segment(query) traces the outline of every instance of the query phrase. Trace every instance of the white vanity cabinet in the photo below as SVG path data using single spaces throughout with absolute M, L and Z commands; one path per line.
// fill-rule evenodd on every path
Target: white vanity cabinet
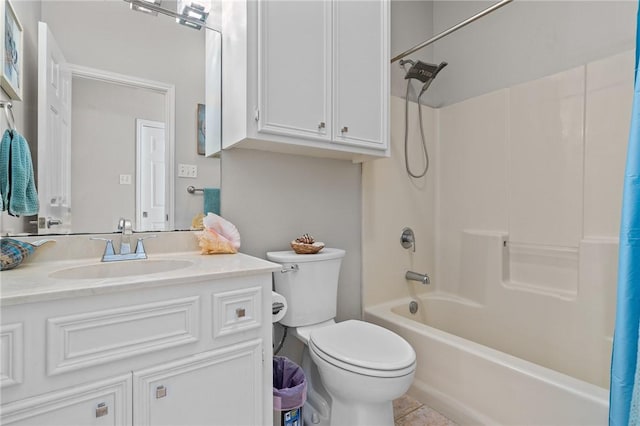
M 208 277 L 189 274 L 182 280 L 178 274 L 161 281 L 135 279 L 127 283 L 126 278 L 96 281 L 97 288 L 88 282 L 86 289 L 76 282 L 65 292 L 47 294 L 35 293 L 11 300 L 2 306 L 1 351 L 2 405 L 0 409 L 0 424 L 7 425 L 246 425 L 269 425 L 272 419 L 271 274 L 274 265 L 254 258 L 259 270 L 248 270 L 237 267 L 242 260 L 254 259 L 243 255 L 231 255 L 232 267 L 238 268 L 238 277 L 226 267 L 222 277 Z M 197 265 L 203 272 L 207 265 Z
M 389 0 L 329 1 L 242 0 L 223 3 L 223 77 L 224 87 L 222 103 L 223 131 L 223 148 L 236 146 L 299 154 L 359 160 L 389 155 Z

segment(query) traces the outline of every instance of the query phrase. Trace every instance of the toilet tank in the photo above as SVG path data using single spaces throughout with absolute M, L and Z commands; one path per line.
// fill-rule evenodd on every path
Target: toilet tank
M 287 313 L 279 322 L 287 326 L 297 327 L 319 323 L 335 318 L 336 314 L 338 279 L 342 259 L 346 253 L 343 249 L 325 248 L 317 254 L 297 254 L 292 251 L 267 252 L 267 259 L 283 265 L 283 271 L 273 272 L 275 291 L 284 296 L 287 301 L 288 308 Z

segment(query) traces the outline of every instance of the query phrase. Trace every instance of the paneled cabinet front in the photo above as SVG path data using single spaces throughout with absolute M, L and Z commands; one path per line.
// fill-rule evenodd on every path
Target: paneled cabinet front
M 7 306 L 2 313 L 2 401 L 0 423 L 10 425 L 261 425 L 270 423 L 271 369 L 271 360 L 270 273 L 258 276 L 178 285 L 146 290 L 124 291 L 106 295 L 63 299 L 31 304 Z
M 340 0 L 311 0 L 307 1 L 261 0 L 226 2 L 223 6 L 223 32 L 231 35 L 223 40 L 223 80 L 230 89 L 223 93 L 223 144 L 225 148 L 240 146 L 300 154 L 338 157 L 343 158 L 374 158 L 388 155 L 389 131 L 389 0 L 344 1 Z
M 332 117 L 331 110 L 331 2 L 327 1 L 261 1 L 260 6 L 260 46 L 259 87 L 260 104 L 258 122 L 258 132 L 315 139 L 327 142 L 331 140 Z
M 212 425 L 263 425 L 261 405 L 262 391 L 261 361 L 262 347 L 260 339 L 220 350 L 208 352 L 134 373 L 134 424 L 139 426 Z

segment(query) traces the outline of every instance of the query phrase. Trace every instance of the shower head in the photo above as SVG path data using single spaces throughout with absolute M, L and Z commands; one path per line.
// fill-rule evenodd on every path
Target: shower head
M 421 91 L 419 97 L 426 91 L 436 76 L 447 64 L 447 62 L 442 62 L 438 65 L 426 63 L 421 61 L 404 60 L 399 62 L 401 66 L 407 63 L 411 65 L 411 67 L 407 72 L 404 79 L 416 79 L 424 83 Z

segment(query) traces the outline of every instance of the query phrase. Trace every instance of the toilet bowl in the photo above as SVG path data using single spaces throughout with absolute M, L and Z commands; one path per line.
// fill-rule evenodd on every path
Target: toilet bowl
M 415 353 L 410 345 L 397 335 L 381 327 L 360 321 L 350 320 L 312 331 L 308 345 L 310 356 L 317 367 L 323 384 L 332 399 L 330 425 L 393 425 L 393 416 L 392 401 L 406 392 L 412 383 L 415 371 Z
M 338 276 L 341 260 L 345 252 L 338 249 L 326 249 L 318 255 L 299 255 L 292 252 L 271 252 L 266 254 L 269 260 L 283 264 L 282 271 L 274 273 L 275 290 L 286 298 L 289 309 L 281 322 L 293 329 L 293 334 L 305 344 L 302 363 L 308 383 L 308 400 L 302 410 L 305 424 L 323 426 L 390 426 L 394 425 L 392 401 L 407 391 L 413 381 L 416 355 L 413 349 L 403 338 L 388 330 L 376 325 L 356 320 L 350 320 L 336 323 L 334 319 L 336 309 Z

